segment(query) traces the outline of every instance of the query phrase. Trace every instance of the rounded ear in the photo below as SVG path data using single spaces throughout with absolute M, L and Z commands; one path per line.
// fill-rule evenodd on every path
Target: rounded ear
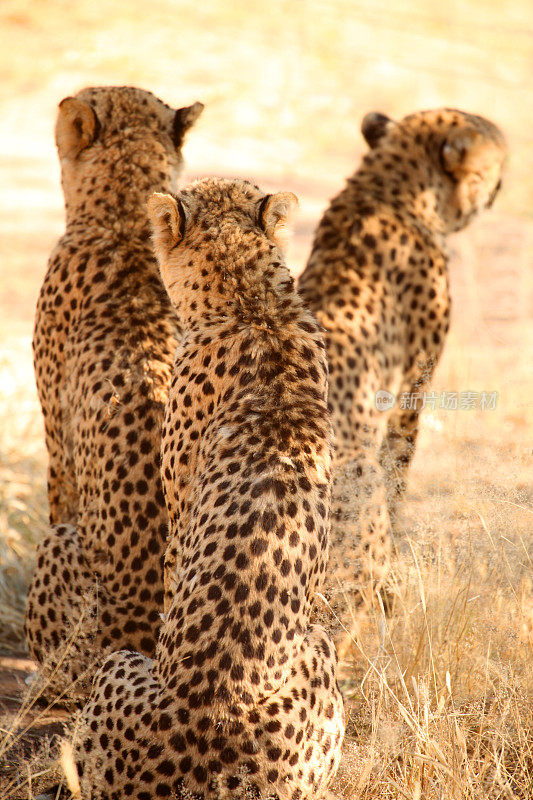
M 298 198 L 291 192 L 279 192 L 279 193 L 267 195 L 263 198 L 259 206 L 258 217 L 259 224 L 265 232 L 267 237 L 279 245 L 286 243 L 283 241 L 288 232 L 288 226 L 291 220 L 293 213 L 298 205 Z
M 176 148 L 180 148 L 183 143 L 185 135 L 189 129 L 193 126 L 205 107 L 203 103 L 196 101 L 193 105 L 179 109 L 175 113 L 173 123 L 172 139 Z
M 397 124 L 387 116 L 379 112 L 368 112 L 362 120 L 361 129 L 362 133 L 369 146 L 374 149 L 384 135 Z
M 86 102 L 73 97 L 67 97 L 61 101 L 55 128 L 56 143 L 60 158 L 76 158 L 82 150 L 93 144 L 99 133 L 101 126 L 94 109 Z
M 467 165 L 469 157 L 477 147 L 479 143 L 483 141 L 483 136 L 475 129 L 471 127 L 453 129 L 448 136 L 441 149 L 441 163 L 444 171 L 450 174 L 455 180 L 459 180 Z
M 168 252 L 184 237 L 186 226 L 186 212 L 180 199 L 168 194 L 153 193 L 147 201 L 148 214 L 152 227 L 156 252 Z

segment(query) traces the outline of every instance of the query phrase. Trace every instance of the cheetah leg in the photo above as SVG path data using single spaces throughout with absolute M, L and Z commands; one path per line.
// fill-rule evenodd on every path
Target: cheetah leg
M 68 432 L 72 428 L 69 416 L 73 410 L 61 402 L 62 397 L 59 388 L 65 385 L 64 363 L 54 356 L 58 346 L 57 342 L 52 340 L 51 332 L 55 327 L 55 318 L 44 311 L 39 300 L 37 307 L 33 343 L 35 382 L 44 420 L 45 440 L 49 458 L 48 467 L 48 484 L 49 518 L 50 524 L 68 524 L 75 525 L 77 521 L 79 500 L 74 462 L 72 456 L 72 446 Z
M 387 434 L 382 444 L 379 459 L 385 473 L 389 513 L 393 525 L 396 519 L 398 508 L 406 491 L 407 473 L 415 451 L 418 432 L 420 410 L 403 411 L 399 410 L 390 418 Z
M 301 800 L 322 797 L 338 766 L 344 730 L 343 702 L 335 679 L 336 661 L 333 644 L 322 627 L 314 625 L 309 627 L 300 655 L 295 659 L 289 680 L 264 702 L 244 706 L 240 714 L 232 718 L 230 709 L 223 720 L 213 717 L 209 677 L 216 670 L 218 659 L 190 668 L 184 666 L 183 653 L 175 652 L 181 690 L 164 688 L 154 677 L 153 662 L 137 654 L 121 651 L 110 656 L 102 666 L 95 680 L 92 693 L 74 733 L 74 744 L 84 799 L 133 796 L 134 791 L 140 791 L 139 796 L 187 798 L 198 796 L 220 800 L 277 797 L 281 800 Z
M 350 458 L 338 459 L 334 469 L 331 536 L 330 541 L 330 560 L 327 580 L 332 608 L 337 616 L 337 651 L 341 660 L 352 646 L 354 637 L 359 625 L 360 617 L 376 599 L 377 593 L 383 590 L 390 568 L 391 543 L 389 514 L 387 504 L 385 474 L 378 460 L 371 452 L 361 449 L 352 453 Z
M 30 654 L 42 667 L 41 676 L 46 686 L 45 695 L 64 694 L 68 687 L 68 700 L 86 696 L 97 664 L 105 654 L 116 648 L 113 643 L 120 639 L 120 645 L 151 653 L 155 652 L 155 641 L 158 631 L 159 619 L 152 625 L 141 618 L 145 610 L 111 597 L 99 584 L 97 577 L 89 570 L 81 548 L 77 529 L 70 525 L 59 525 L 53 527 L 38 545 L 36 567 L 29 589 L 26 608 L 25 630 Z
M 423 404 L 422 397 L 429 391 L 433 374 L 439 357 L 424 358 L 421 354 L 413 366 L 410 376 L 406 380 L 405 386 L 407 393 L 411 395 L 413 408 L 403 409 L 397 406 L 392 410 L 388 418 L 387 431 L 380 448 L 379 459 L 386 476 L 389 512 L 393 525 L 396 520 L 398 507 L 405 493 L 407 473 L 415 451 L 419 427 L 419 418 Z
M 77 531 L 72 525 L 59 525 L 53 527 L 38 545 L 36 567 L 29 589 L 26 607 L 25 629 L 29 652 L 36 661 L 43 666 L 42 675 L 47 684 L 46 693 L 51 694 L 58 690 L 60 694 L 66 686 L 78 683 L 85 669 L 86 651 L 94 648 L 94 598 L 83 593 L 91 584 L 91 577 L 81 555 Z
M 49 458 L 47 478 L 48 483 L 49 516 L 50 524 L 68 524 L 75 525 L 77 521 L 79 499 L 76 482 L 73 462 L 68 458 L 68 448 L 64 444 L 59 430 L 55 425 L 55 419 L 45 419 L 45 437 Z

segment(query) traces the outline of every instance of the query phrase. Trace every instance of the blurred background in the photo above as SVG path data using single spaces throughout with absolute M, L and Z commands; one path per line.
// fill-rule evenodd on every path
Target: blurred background
M 488 117 L 504 130 L 511 150 L 503 187 L 493 209 L 451 240 L 450 276 L 453 310 L 451 332 L 433 384 L 435 391 L 497 392 L 493 410 L 425 410 L 397 542 L 400 600 L 385 638 L 382 624 L 364 636 L 349 713 L 348 765 L 341 774 L 347 797 L 526 798 L 531 789 L 533 713 L 520 698 L 531 698 L 533 682 L 526 644 L 533 642 L 531 578 L 533 382 L 533 144 L 532 140 L 533 8 L 528 0 L 271 0 L 270 4 L 244 0 L 1 0 L 0 15 L 0 653 L 23 651 L 24 600 L 36 543 L 46 528 L 45 454 L 40 410 L 34 387 L 31 348 L 34 308 L 51 247 L 64 230 L 63 205 L 53 131 L 58 102 L 88 85 L 129 84 L 148 89 L 176 108 L 201 99 L 207 107 L 185 145 L 186 180 L 210 174 L 251 178 L 267 191 L 290 190 L 301 200 L 288 262 L 296 275 L 305 266 L 314 228 L 328 202 L 358 165 L 365 147 L 358 128 L 364 113 L 375 109 L 397 118 L 417 110 L 447 105 Z M 494 753 L 488 773 L 501 782 L 504 742 L 518 754 L 508 770 L 522 776 L 523 795 L 511 780 L 502 794 L 485 792 L 485 768 L 469 754 Z M 485 749 L 460 751 L 454 703 L 461 704 L 465 735 L 478 730 L 496 732 Z M 401 734 L 397 704 L 387 706 L 382 682 L 396 680 L 409 712 L 407 733 Z M 373 691 L 381 704 L 376 715 L 365 702 Z M 419 753 L 427 752 L 425 777 L 420 777 Z M 473 723 L 468 715 L 478 702 L 484 709 Z M 487 683 L 494 708 L 502 707 L 487 717 Z M 373 782 L 375 793 L 359 794 L 354 779 L 361 788 Z M 435 773 L 434 794 L 423 787 Z M 468 772 L 464 793 L 457 788 Z M 363 743 L 371 731 L 372 749 Z

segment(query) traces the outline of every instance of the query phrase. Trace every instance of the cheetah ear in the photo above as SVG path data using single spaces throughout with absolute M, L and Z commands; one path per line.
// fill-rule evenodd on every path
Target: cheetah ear
M 383 136 L 393 128 L 397 124 L 387 116 L 379 112 L 370 112 L 364 116 L 361 126 L 361 131 L 369 146 L 373 149 L 379 143 Z
M 56 144 L 60 158 L 68 158 L 75 159 L 81 151 L 93 144 L 99 133 L 101 126 L 95 111 L 88 103 L 73 97 L 67 97 L 61 101 L 55 129 Z
M 294 212 L 298 205 L 298 198 L 291 192 L 278 192 L 280 193 L 266 195 L 260 202 L 258 214 L 258 220 L 259 224 L 265 232 L 268 238 L 283 249 L 286 245 L 289 233 L 289 226 Z
M 471 127 L 465 127 L 456 129 L 451 131 L 443 145 L 441 151 L 441 163 L 444 171 L 448 173 L 457 181 L 462 177 L 467 170 L 467 164 L 469 155 L 473 152 L 483 137 L 478 131 Z
M 196 101 L 193 105 L 179 109 L 175 113 L 173 123 L 173 127 L 172 136 L 175 147 L 178 149 L 182 146 L 185 136 L 188 131 L 194 124 L 204 109 L 204 104 Z
M 154 193 L 148 200 L 147 205 L 148 215 L 152 226 L 155 250 L 157 255 L 166 255 L 177 244 L 181 241 L 185 233 L 187 216 L 184 207 L 180 199 L 168 194 Z

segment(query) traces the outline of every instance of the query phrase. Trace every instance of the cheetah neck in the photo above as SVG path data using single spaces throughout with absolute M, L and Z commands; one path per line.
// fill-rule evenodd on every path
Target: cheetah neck
M 422 154 L 410 159 L 408 169 L 390 167 L 385 172 L 386 154 L 372 153 L 366 156 L 360 168 L 348 181 L 345 189 L 352 201 L 359 203 L 364 199 L 364 206 L 372 208 L 376 214 L 382 209 L 389 209 L 406 225 L 423 231 L 426 239 L 431 239 L 435 245 L 441 245 L 447 227 L 438 198 L 447 194 L 448 190 L 443 178 L 427 161 Z
M 62 181 L 65 203 L 67 231 L 74 224 L 93 228 L 93 235 L 100 236 L 107 232 L 134 234 L 139 233 L 148 237 L 150 233 L 146 211 L 146 201 L 154 191 L 167 192 L 175 191 L 177 176 L 162 155 L 152 159 L 153 152 L 121 147 L 116 145 L 105 159 L 101 158 L 86 162 L 75 176 L 67 165 L 63 164 Z
M 249 243 L 243 242 L 240 248 L 234 239 L 220 234 L 215 240 L 200 239 L 197 243 L 193 241 L 168 271 L 167 289 L 179 317 L 187 327 L 197 330 L 215 325 L 237 330 L 248 328 L 269 337 L 277 337 L 279 333 L 294 321 L 301 310 L 294 305 L 300 303 L 294 289 L 294 282 L 277 248 L 273 245 L 262 245 L 257 247 L 253 260 L 246 256 L 250 251 Z M 198 253 L 198 259 L 189 260 L 191 249 Z

